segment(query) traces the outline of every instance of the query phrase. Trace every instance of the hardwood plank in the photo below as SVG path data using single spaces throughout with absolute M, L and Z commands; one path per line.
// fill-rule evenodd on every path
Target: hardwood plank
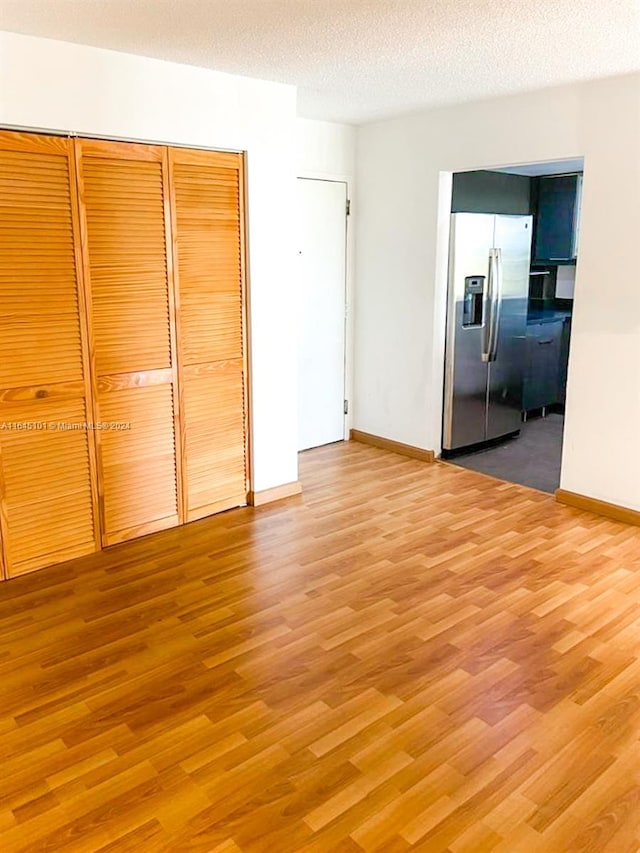
M 430 464 L 350 441 L 301 454 L 302 496 L 293 501 L 233 510 L 11 580 L 0 587 L 0 730 L 3 736 L 0 818 L 3 851 L 62 850 L 319 851 L 621 851 L 635 851 L 640 843 L 638 752 L 640 741 L 639 653 L 640 529 L 560 505 L 550 496 L 440 463 Z

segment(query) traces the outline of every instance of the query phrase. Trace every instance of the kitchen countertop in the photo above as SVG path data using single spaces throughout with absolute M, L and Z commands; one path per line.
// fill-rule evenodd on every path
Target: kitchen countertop
M 552 308 L 546 309 L 537 309 L 529 309 L 527 316 L 527 325 L 530 325 L 562 321 L 572 316 L 571 310 L 565 309 L 556 309 Z

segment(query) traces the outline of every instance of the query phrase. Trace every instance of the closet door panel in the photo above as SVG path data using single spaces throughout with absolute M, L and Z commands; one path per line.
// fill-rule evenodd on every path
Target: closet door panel
M 244 392 L 242 359 L 232 361 L 185 368 L 183 376 L 184 419 L 187 426 L 185 439 L 186 457 L 185 469 L 190 520 L 223 508 L 244 504 L 246 500 L 244 442 L 237 439 L 244 431 Z M 215 400 L 215 411 L 211 410 Z
M 66 139 L 0 131 L 0 347 L 0 522 L 6 574 L 11 576 L 95 550 L 98 538 L 94 440 L 87 428 L 87 399 L 90 389 L 88 346 L 81 280 L 78 221 L 72 143 Z
M 91 481 L 92 477 L 88 448 L 87 414 L 83 399 L 57 400 L 3 405 L 2 420 L 34 426 L 23 430 L 5 430 L 2 436 L 2 458 L 4 477 L 4 494 L 6 517 L 9 534 L 7 541 L 8 560 L 13 575 L 95 550 L 94 524 Z
M 222 509 L 246 503 L 246 417 L 245 388 L 242 214 L 242 159 L 240 155 L 170 149 L 176 279 L 180 306 L 179 347 L 183 404 L 184 487 L 187 519 L 197 518 Z
M 214 165 L 219 155 L 202 151 L 196 164 L 179 162 L 180 152 L 172 152 L 174 189 L 176 202 L 176 233 L 181 309 L 181 353 L 183 364 L 195 364 L 242 357 L 242 313 L 240 215 L 240 157 L 235 161 L 235 168 L 219 168 Z
M 74 244 L 68 152 L 64 148 L 65 140 L 60 140 L 60 152 L 0 150 L 0 336 L 4 356 L 0 361 L 0 387 L 5 388 L 83 379 L 83 366 Z M 3 133 L 5 145 L 11 143 Z
M 183 364 L 190 365 L 214 362 L 242 357 L 242 326 L 240 320 L 242 305 L 239 295 L 232 293 L 208 293 L 204 291 L 199 299 L 193 292 L 185 296 L 181 296 L 183 312 L 182 333 L 182 344 Z
M 173 431 L 166 428 L 173 420 L 173 392 L 171 383 L 123 389 L 101 396 L 101 418 L 111 424 L 122 424 L 127 428 L 106 430 L 101 436 L 103 468 L 105 529 L 116 533 L 108 533 L 105 545 L 128 537 L 128 529 L 136 531 L 136 535 L 178 523 L 175 462 L 175 445 Z
M 98 375 L 124 373 L 171 366 L 167 267 L 166 260 L 162 163 L 155 161 L 116 160 L 106 157 L 84 155 L 82 165 L 89 251 L 92 301 L 92 322 L 95 350 L 95 364 Z
M 83 379 L 78 323 L 77 317 L 51 315 L 44 318 L 35 313 L 37 308 L 35 303 L 30 309 L 33 313 L 29 315 L 3 304 L 0 308 L 0 337 L 3 355 L 7 352 L 0 365 L 0 388 L 11 388 L 40 384 L 47 385 Z M 19 277 L 14 267 L 8 275 Z M 26 289 L 24 299 L 28 298 Z
M 174 356 L 174 312 L 171 273 L 167 254 L 168 222 L 165 214 L 167 191 L 164 149 L 158 147 L 78 140 L 81 206 L 84 213 L 86 272 L 90 287 L 96 390 L 96 417 L 104 427 L 98 434 L 104 545 L 177 524 L 180 516 L 179 460 L 176 454 L 177 394 L 177 367 Z

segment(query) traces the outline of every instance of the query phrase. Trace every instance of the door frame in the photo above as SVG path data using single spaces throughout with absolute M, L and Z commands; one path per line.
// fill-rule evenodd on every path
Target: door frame
M 305 180 L 320 181 L 345 184 L 346 196 L 350 209 L 349 215 L 345 215 L 345 294 L 344 341 L 344 396 L 348 403 L 348 412 L 343 417 L 343 439 L 348 441 L 352 427 L 353 413 L 353 356 L 354 322 L 353 302 L 354 286 L 354 229 L 351 221 L 353 217 L 353 176 L 310 171 L 306 170 L 299 170 L 296 176 L 296 180 Z

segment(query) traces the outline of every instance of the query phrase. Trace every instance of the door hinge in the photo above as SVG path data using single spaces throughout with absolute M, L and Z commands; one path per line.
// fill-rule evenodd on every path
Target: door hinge
M 351 211 L 351 203 L 350 199 L 347 199 L 346 202 L 346 216 L 349 216 Z
M 348 400 L 345 399 L 344 402 L 344 414 L 346 415 L 348 414 L 349 406 Z

